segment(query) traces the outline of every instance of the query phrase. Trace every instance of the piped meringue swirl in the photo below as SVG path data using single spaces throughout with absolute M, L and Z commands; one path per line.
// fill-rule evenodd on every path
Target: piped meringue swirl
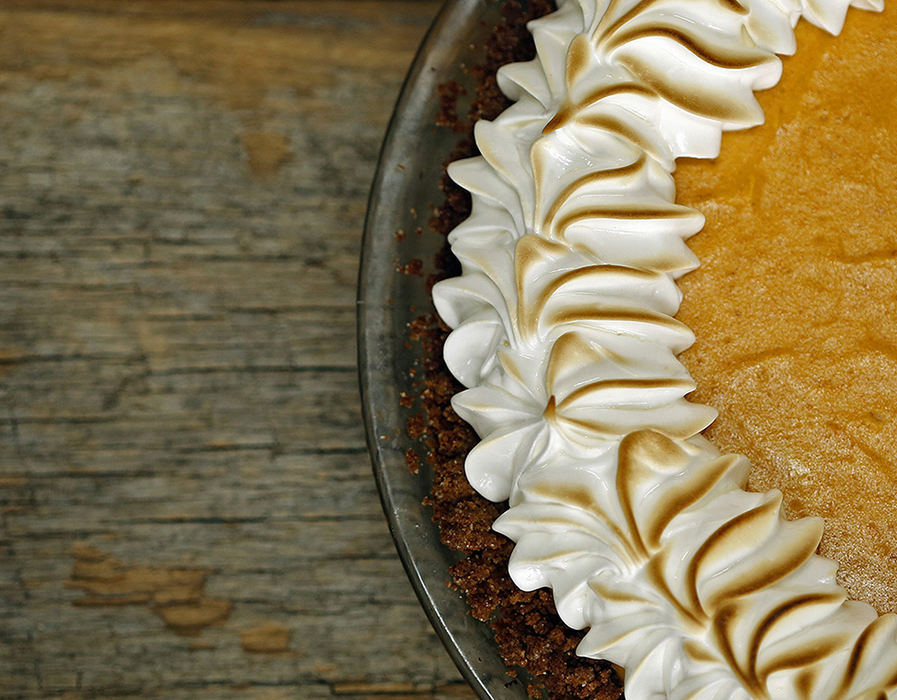
M 763 120 L 753 92 L 776 84 L 782 71 L 778 55 L 795 51 L 793 28 L 800 17 L 837 34 L 844 23 L 848 0 L 562 0 L 556 13 L 530 23 L 538 57 L 500 70 L 498 83 L 514 103 L 494 121 L 477 123 L 475 135 L 481 156 L 452 164 L 449 173 L 472 194 L 472 214 L 448 236 L 463 274 L 435 285 L 435 308 L 453 330 L 445 346 L 446 365 L 466 388 L 453 399 L 453 407 L 482 438 L 465 461 L 468 478 L 481 495 L 511 504 L 494 528 L 517 542 L 509 565 L 512 578 L 523 589 L 551 586 L 563 622 L 574 628 L 590 628 L 577 651 L 584 656 L 607 659 L 624 667 L 627 697 L 708 700 L 743 698 L 897 698 L 897 616 L 877 616 L 867 604 L 849 601 L 835 582 L 836 564 L 816 556 L 822 521 L 783 519 L 780 492 L 750 493 L 743 489 L 748 468 L 745 458 L 721 454 L 699 434 L 715 418 L 715 411 L 684 398 L 695 386 L 676 356 L 694 341 L 690 330 L 674 318 L 682 299 L 675 280 L 698 264 L 684 241 L 704 225 L 700 213 L 676 204 L 672 173 L 677 157 L 716 157 L 723 130 L 747 128 Z M 857 8 L 882 9 L 874 0 L 853 0 Z

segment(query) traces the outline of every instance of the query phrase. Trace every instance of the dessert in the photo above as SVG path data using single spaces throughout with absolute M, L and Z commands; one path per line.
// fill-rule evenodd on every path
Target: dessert
M 713 421 L 713 410 L 684 398 L 695 386 L 676 356 L 692 344 L 688 327 L 674 319 L 680 300 L 675 281 L 696 264 L 683 240 L 700 229 L 704 219 L 694 210 L 676 203 L 671 172 L 678 157 L 715 157 L 722 130 L 745 128 L 761 120 L 752 91 L 770 87 L 780 78 L 776 54 L 793 51 L 792 27 L 799 16 L 837 32 L 848 8 L 833 0 L 802 5 L 759 0 L 748 3 L 663 1 L 601 5 L 587 1 L 561 3 L 558 12 L 532 24 L 538 55 L 532 63 L 508 65 L 499 76 L 502 89 L 517 102 L 493 122 L 479 122 L 476 136 L 483 157 L 453 164 L 451 176 L 473 194 L 473 214 L 449 236 L 463 273 L 434 287 L 435 306 L 453 331 L 445 344 L 446 364 L 467 388 L 452 403 L 483 439 L 466 456 L 466 471 L 475 489 L 490 499 L 510 501 L 494 528 L 517 542 L 510 563 L 512 577 L 524 589 L 552 587 L 560 616 L 571 628 L 589 628 L 578 647 L 582 655 L 614 661 L 625 669 L 628 697 L 736 698 L 747 697 L 884 697 L 893 694 L 897 676 L 897 623 L 892 615 L 877 617 L 869 605 L 845 601 L 831 562 L 814 555 L 822 530 L 819 519 L 784 520 L 779 492 L 752 493 L 742 490 L 747 474 L 746 459 L 721 453 L 699 433 Z

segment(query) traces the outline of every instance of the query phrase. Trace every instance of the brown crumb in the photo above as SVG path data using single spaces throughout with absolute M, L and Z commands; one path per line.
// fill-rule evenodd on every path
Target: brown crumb
M 408 419 L 406 426 L 407 433 L 414 439 L 417 439 L 426 432 L 426 424 L 423 416 L 417 415 L 419 416 L 414 416 Z
M 457 106 L 458 100 L 465 92 L 462 86 L 457 81 L 451 81 L 438 87 L 440 98 L 440 108 L 437 115 L 436 120 L 437 125 L 447 127 L 459 133 L 467 131 L 467 126 L 464 120 L 459 119 L 457 112 Z
M 420 457 L 413 449 L 409 448 L 405 454 L 405 460 L 410 472 L 413 474 L 418 474 L 420 469 Z
M 415 258 L 411 260 L 405 265 L 397 265 L 397 271 L 406 275 L 411 275 L 420 277 L 424 277 L 423 266 L 423 260 Z

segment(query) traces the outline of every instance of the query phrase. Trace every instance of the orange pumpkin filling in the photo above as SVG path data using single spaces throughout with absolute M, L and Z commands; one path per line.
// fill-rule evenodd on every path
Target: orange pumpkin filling
M 700 209 L 707 217 L 706 229 L 689 241 L 703 266 L 680 281 L 685 296 L 679 318 L 695 331 L 698 341 L 681 358 L 699 385 L 691 399 L 717 407 L 721 415 L 706 434 L 721 450 L 743 453 L 753 462 L 750 489 L 782 488 L 788 517 L 818 515 L 826 519 L 826 532 L 819 553 L 841 562 L 840 581 L 852 597 L 869 602 L 881 612 L 897 610 L 897 65 L 897 8 L 892 1 L 883 14 L 851 10 L 842 35 L 834 38 L 802 21 L 797 30 L 798 54 L 784 60 L 784 76 L 777 88 L 757 95 L 767 117 L 763 127 L 724 136 L 721 156 L 713 161 L 680 160 L 676 175 L 680 203 Z

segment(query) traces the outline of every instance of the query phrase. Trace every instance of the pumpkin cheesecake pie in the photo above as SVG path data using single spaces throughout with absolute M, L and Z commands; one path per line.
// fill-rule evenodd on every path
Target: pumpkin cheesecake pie
M 479 156 L 452 163 L 448 175 L 472 196 L 470 216 L 453 221 L 448 238 L 461 273 L 434 286 L 434 304 L 449 332 L 441 350 L 458 386 L 433 377 L 425 394 L 436 455 L 435 511 L 447 540 L 472 554 L 453 572 L 481 618 L 493 616 L 503 596 L 517 596 L 518 606 L 502 607 L 497 636 L 510 661 L 548 675 L 552 697 L 618 697 L 622 679 L 627 697 L 711 699 L 897 698 L 897 617 L 894 481 L 897 260 L 893 183 L 897 174 L 894 12 L 868 0 L 810 0 L 570 0 L 531 24 L 536 58 L 502 68 L 496 83 L 513 103 L 474 129 Z M 562 648 L 568 660 L 574 645 L 585 666 L 558 660 L 539 668 L 540 652 Z M 508 593 L 495 568 L 506 567 L 521 593 Z

